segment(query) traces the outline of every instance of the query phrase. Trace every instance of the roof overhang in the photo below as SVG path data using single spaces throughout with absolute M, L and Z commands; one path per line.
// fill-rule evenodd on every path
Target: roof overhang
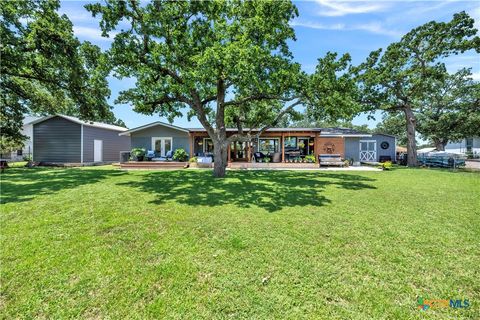
M 372 137 L 372 135 L 370 134 L 320 134 L 320 137 Z
M 123 135 L 129 136 L 131 133 L 139 131 L 153 127 L 157 126 L 161 126 L 180 131 L 188 133 L 190 133 L 190 130 L 173 125 L 165 123 L 158 121 L 154 122 L 146 125 L 134 128 L 123 132 L 118 135 L 124 136 Z

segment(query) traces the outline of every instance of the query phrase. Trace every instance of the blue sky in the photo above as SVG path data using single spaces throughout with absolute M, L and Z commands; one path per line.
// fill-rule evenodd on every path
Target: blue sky
M 299 17 L 291 23 L 296 32 L 297 41 L 291 43 L 291 47 L 295 60 L 302 64 L 303 69 L 307 72 L 313 72 L 317 59 L 330 50 L 342 54 L 347 52 L 351 55 L 354 64 L 361 63 L 371 51 L 388 46 L 392 42 L 398 41 L 402 36 L 413 28 L 432 20 L 443 21 L 449 21 L 455 13 L 463 10 L 470 14 L 475 20 L 476 28 L 480 30 L 480 6 L 477 1 L 349 1 L 317 0 L 313 1 L 295 1 L 299 11 Z M 87 40 L 98 45 L 104 49 L 108 49 L 111 39 L 101 37 L 98 22 L 82 7 L 89 2 L 75 1 L 63 1 L 60 11 L 68 16 L 74 24 L 74 31 L 79 40 Z M 135 113 L 129 105 L 115 105 L 114 110 L 115 115 L 126 123 L 129 128 L 160 120 L 167 121 L 157 116 L 146 116 Z M 459 56 L 450 57 L 446 61 L 449 71 L 453 72 L 463 67 L 472 67 L 475 80 L 480 80 L 480 57 L 472 51 Z M 134 80 L 119 80 L 112 77 L 109 81 L 112 92 L 111 100 L 112 104 L 120 91 L 135 86 Z M 368 120 L 365 114 L 354 118 L 354 124 L 367 124 L 373 128 L 381 115 L 377 113 L 377 120 Z M 189 123 L 185 117 L 175 119 L 174 124 L 181 126 L 194 127 L 200 127 L 199 123 L 195 118 Z

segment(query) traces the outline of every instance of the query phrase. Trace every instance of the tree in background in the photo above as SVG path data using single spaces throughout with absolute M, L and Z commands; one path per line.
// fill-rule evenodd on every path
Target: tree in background
M 300 114 L 299 117 L 290 118 L 286 118 L 280 123 L 279 127 L 304 128 L 344 128 L 353 129 L 365 133 L 371 133 L 375 130 L 370 129 L 367 124 L 361 125 L 357 125 L 353 124 L 350 120 L 340 120 L 334 121 L 316 120 L 310 117 L 306 114 Z
M 2 59 L 0 64 L 1 104 L 0 120 L 1 126 L 1 146 L 3 150 L 16 146 L 21 146 L 25 137 L 21 134 L 22 122 L 25 114 L 51 114 L 60 113 L 77 116 L 87 120 L 98 120 L 112 123 L 116 121 L 107 100 L 110 94 L 107 81 L 108 69 L 104 67 L 105 56 L 98 47 L 86 42 L 82 43 L 74 36 L 70 20 L 64 15 L 60 16 L 57 11 L 59 7 L 59 1 L 49 0 L 45 1 L 4 1 L 0 7 L 1 16 L 0 25 L 0 36 L 2 40 L 0 46 Z
M 371 53 L 365 62 L 356 69 L 363 103 L 371 108 L 394 113 L 403 113 L 406 125 L 407 149 L 407 161 L 409 166 L 417 166 L 416 143 L 415 137 L 416 131 L 417 113 L 421 107 L 421 102 L 425 100 L 431 80 L 441 76 L 442 70 L 438 63 L 440 59 L 472 49 L 480 53 L 480 38 L 475 36 L 477 31 L 474 27 L 474 20 L 464 12 L 455 14 L 450 23 L 432 21 L 414 29 L 408 33 L 399 41 L 388 46 L 383 54 L 381 49 Z
M 157 1 L 150 3 L 130 0 L 126 1 L 107 1 L 103 4 L 92 4 L 85 6 L 94 16 L 101 15 L 101 27 L 104 35 L 116 33 L 109 55 L 114 75 L 119 78 L 131 77 L 136 79 L 136 87 L 122 92 L 116 102 L 133 103 L 135 112 L 165 116 L 172 122 L 175 117 L 186 114 L 190 117 L 196 116 L 206 130 L 214 145 L 214 177 L 224 177 L 226 168 L 228 145 L 233 141 L 249 141 L 280 121 L 285 115 L 294 113 L 297 106 L 308 108 L 317 117 L 328 115 L 335 117 L 356 110 L 355 83 L 348 72 L 343 72 L 349 67 L 350 59 L 348 55 L 338 58 L 332 52 L 319 61 L 316 71 L 312 76 L 302 72 L 299 64 L 294 62 L 288 46 L 288 40 L 295 40 L 294 31 L 288 23 L 299 14 L 296 8 L 290 1 Z M 226 126 L 235 126 L 239 132 L 227 137 Z
M 421 103 L 420 111 L 417 117 L 418 129 L 422 136 L 432 141 L 437 150 L 443 151 L 448 141 L 453 141 L 476 136 L 480 136 L 480 83 L 473 81 L 471 77 L 471 73 L 470 69 L 462 69 L 454 74 L 449 74 L 443 67 L 443 74 L 439 77 L 431 80 L 430 87 L 424 99 Z
M 382 121 L 377 124 L 373 132 L 379 133 L 383 133 L 393 135 L 397 138 L 397 143 L 402 146 L 407 145 L 407 137 L 405 127 L 406 127 L 405 118 L 403 114 L 399 113 L 384 113 L 382 117 Z

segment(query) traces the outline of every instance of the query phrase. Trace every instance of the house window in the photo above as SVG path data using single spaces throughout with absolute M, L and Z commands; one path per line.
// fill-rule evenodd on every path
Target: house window
M 204 138 L 203 141 L 203 149 L 204 153 L 213 153 L 214 149 L 213 142 L 211 138 Z
M 284 143 L 285 149 L 292 150 L 297 148 L 297 138 L 295 137 L 285 137 L 284 139 Z
M 259 141 L 258 147 L 258 151 L 264 153 L 274 153 L 279 152 L 279 148 L 280 140 L 279 138 L 260 138 Z
M 24 150 L 20 149 L 18 150 L 17 151 L 17 156 L 22 156 L 23 155 L 23 151 Z

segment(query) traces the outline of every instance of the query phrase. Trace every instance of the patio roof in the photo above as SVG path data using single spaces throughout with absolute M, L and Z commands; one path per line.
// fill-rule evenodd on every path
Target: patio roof
M 276 128 L 270 128 L 265 131 L 266 132 L 319 132 L 320 136 L 329 137 L 371 137 L 372 134 L 360 132 L 356 130 L 348 128 L 333 127 L 327 128 L 317 128 L 297 127 L 299 128 L 291 127 L 278 127 Z M 207 129 L 203 128 L 185 128 L 166 123 L 159 121 L 157 121 L 152 123 L 134 128 L 123 132 L 119 135 L 129 135 L 130 133 L 142 130 L 156 126 L 162 126 L 181 131 L 190 133 L 195 132 L 200 132 L 205 133 Z M 226 132 L 236 132 L 238 128 L 226 128 Z M 244 131 L 250 131 L 251 128 L 244 128 Z M 260 129 L 256 128 L 251 130 L 251 131 L 255 132 Z

